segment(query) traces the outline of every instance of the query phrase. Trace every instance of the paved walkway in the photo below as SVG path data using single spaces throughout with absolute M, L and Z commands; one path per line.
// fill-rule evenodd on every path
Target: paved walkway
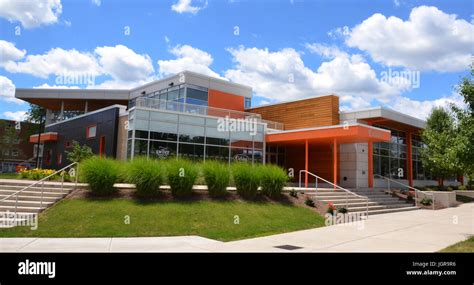
M 260 252 L 275 251 L 288 252 L 288 250 L 276 248 L 276 246 L 288 245 L 301 247 L 290 252 L 434 252 L 474 235 L 474 202 L 457 207 L 434 211 L 430 210 L 421 210 L 372 216 L 362 224 L 346 225 L 339 225 L 245 240 L 224 243 L 196 236 L 171 237 L 130 238 L 0 238 L 0 251 L 21 252 L 126 252 L 134 251 L 139 252 L 163 252 L 167 251 L 178 252 Z

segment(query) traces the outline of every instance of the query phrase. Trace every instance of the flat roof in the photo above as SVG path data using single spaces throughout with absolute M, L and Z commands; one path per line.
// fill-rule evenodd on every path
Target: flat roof
M 39 100 L 96 100 L 119 101 L 125 101 L 141 96 L 143 92 L 150 93 L 158 91 L 171 86 L 185 83 L 219 91 L 251 98 L 252 96 L 252 88 L 248 86 L 236 83 L 222 79 L 185 70 L 179 73 L 162 78 L 131 89 L 96 89 L 66 88 L 16 88 L 15 93 L 16 98 L 38 105 Z
M 384 118 L 393 121 L 412 126 L 416 128 L 423 129 L 426 127 L 426 121 L 417 118 L 388 108 L 379 106 L 380 107 L 376 107 L 356 110 L 346 111 L 340 111 L 340 120 L 342 121 L 363 120 L 367 120 L 380 118 Z

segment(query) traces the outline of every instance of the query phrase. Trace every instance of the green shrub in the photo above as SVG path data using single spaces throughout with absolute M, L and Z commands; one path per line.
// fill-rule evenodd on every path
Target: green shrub
M 298 194 L 298 192 L 296 190 L 292 189 L 291 191 L 290 189 L 289 195 L 292 197 L 297 198 Z
M 163 183 L 164 169 L 160 162 L 156 160 L 152 159 L 148 159 L 145 157 L 134 158 L 126 167 L 126 182 L 132 183 L 136 185 L 136 191 L 137 195 L 142 196 L 156 196 L 159 192 L 159 188 Z
M 419 202 L 423 205 L 426 206 L 430 206 L 432 203 L 432 199 L 428 198 L 424 198 Z
M 446 189 L 446 191 L 452 191 L 455 189 L 451 186 L 448 186 Z
M 258 167 L 253 166 L 247 163 L 234 163 L 232 166 L 232 172 L 234 181 L 238 194 L 242 197 L 246 199 L 252 199 L 256 197 L 258 192 L 258 188 L 260 180 L 260 176 L 258 171 Z
M 118 178 L 119 174 L 119 164 L 117 161 L 110 159 L 97 157 L 93 157 L 82 161 L 80 168 L 80 174 L 84 182 L 88 183 L 91 191 L 94 195 L 98 195 L 100 196 L 113 194 L 116 190 L 113 186 L 116 182 Z
M 230 177 L 230 170 L 228 165 L 215 161 L 206 161 L 203 165 L 203 173 L 204 177 L 210 196 L 215 197 L 221 197 L 227 194 L 227 186 L 229 185 Z
M 193 186 L 199 173 L 199 168 L 196 163 L 185 159 L 174 159 L 174 158 L 166 161 L 167 177 L 168 182 L 170 186 L 172 195 L 176 197 L 183 197 L 190 196 L 193 190 Z
M 467 190 L 467 187 L 464 185 L 460 185 L 458 188 L 458 189 L 463 191 Z
M 343 214 L 344 214 L 348 213 L 348 209 L 344 207 L 341 207 L 337 209 L 337 212 Z
M 277 166 L 273 165 L 262 165 L 260 167 L 261 177 L 261 181 L 262 193 L 267 196 L 274 198 L 278 197 L 281 195 L 283 188 L 286 184 L 288 180 L 288 177 L 283 169 Z
M 310 207 L 315 207 L 315 204 L 313 200 L 309 198 L 308 197 L 305 201 L 305 205 L 306 205 Z

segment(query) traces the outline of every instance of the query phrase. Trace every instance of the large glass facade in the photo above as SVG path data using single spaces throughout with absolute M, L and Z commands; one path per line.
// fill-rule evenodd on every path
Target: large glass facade
M 373 143 L 373 173 L 383 176 L 398 179 L 408 179 L 407 170 L 407 141 L 405 132 L 387 128 L 382 126 L 375 126 L 381 128 L 391 130 L 391 142 L 383 142 Z
M 256 131 L 236 131 L 226 130 L 219 126 L 223 122 L 219 118 L 192 114 L 135 108 L 129 111 L 128 153 L 126 157 L 147 156 L 157 158 L 165 158 L 174 156 L 183 157 L 194 160 L 203 160 L 207 159 L 220 160 L 228 162 L 237 161 L 247 161 L 262 164 L 264 156 L 264 137 L 265 127 L 263 123 L 255 122 Z

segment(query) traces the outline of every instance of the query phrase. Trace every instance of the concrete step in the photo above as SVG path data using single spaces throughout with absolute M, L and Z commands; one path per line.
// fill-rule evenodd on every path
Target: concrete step
M 369 208 L 369 213 L 373 211 L 381 210 L 386 209 L 394 209 L 409 208 L 413 207 L 413 205 L 407 204 L 405 205 L 384 205 L 370 206 L 369 204 L 368 210 Z M 358 206 L 356 207 L 348 207 L 349 212 L 355 212 L 366 211 L 366 207 L 364 206 Z
M 41 200 L 49 202 L 54 202 L 62 198 L 63 196 L 64 195 L 56 196 L 45 196 L 41 197 L 40 195 L 31 196 L 33 195 L 26 195 L 22 192 L 19 196 L 18 194 L 18 200 L 21 201 L 41 201 Z M 9 196 L 9 195 L 0 194 L 0 201 L 5 198 Z M 9 197 L 8 200 L 16 200 L 16 195 Z
M 7 186 L 17 186 L 24 187 L 32 184 L 36 182 L 37 181 L 29 180 L 24 180 L 4 179 L 0 179 L 0 186 L 4 185 Z M 61 188 L 61 182 L 59 181 L 48 181 L 44 182 L 44 187 L 55 188 Z M 87 188 L 87 184 L 81 183 L 77 183 L 77 185 L 74 183 L 68 182 L 64 182 L 62 187 L 66 187 L 73 188 L 76 186 L 78 188 Z
M 43 193 L 43 197 L 57 197 L 61 198 L 71 192 L 70 191 L 64 192 L 49 192 L 44 191 Z M 37 196 L 41 197 L 41 191 L 32 190 L 34 191 L 25 190 L 20 193 L 20 195 L 27 196 Z M 0 195 L 4 195 L 7 196 L 13 194 L 19 190 L 8 190 L 0 189 Z
M 408 211 L 417 210 L 420 208 L 413 206 L 409 207 L 391 208 L 369 211 L 369 216 L 372 215 L 390 213 L 401 212 Z
M 346 200 L 346 199 L 350 200 L 354 200 L 361 199 L 365 200 L 364 198 L 356 197 L 358 196 L 349 195 L 345 196 L 347 195 L 307 195 L 310 196 L 312 198 L 319 200 L 331 200 L 329 201 L 336 200 Z
M 45 209 L 45 207 L 30 207 L 20 206 L 18 207 L 17 208 L 17 212 L 22 213 L 38 213 L 41 211 Z M 13 213 L 15 212 L 15 208 L 14 204 L 13 206 L 0 205 L 0 212 L 4 212 L 8 211 Z
M 53 204 L 55 202 L 47 201 L 43 201 L 41 204 L 41 201 L 22 200 L 18 200 L 18 204 L 15 199 L 11 200 L 9 199 L 7 200 L 0 201 L 0 207 L 3 206 L 14 206 L 17 204 L 18 206 L 25 207 L 39 207 L 44 206 L 42 207 L 47 207 Z
M 46 185 L 42 188 L 41 186 L 35 186 L 31 187 L 24 191 L 42 191 L 43 188 L 43 192 L 44 191 L 51 192 L 56 192 L 60 193 L 62 192 L 75 190 L 74 189 L 73 187 L 65 187 L 62 189 L 59 187 L 46 187 Z M 0 189 L 3 190 L 13 190 L 17 191 L 21 190 L 25 188 L 25 186 L 7 185 L 0 185 Z

